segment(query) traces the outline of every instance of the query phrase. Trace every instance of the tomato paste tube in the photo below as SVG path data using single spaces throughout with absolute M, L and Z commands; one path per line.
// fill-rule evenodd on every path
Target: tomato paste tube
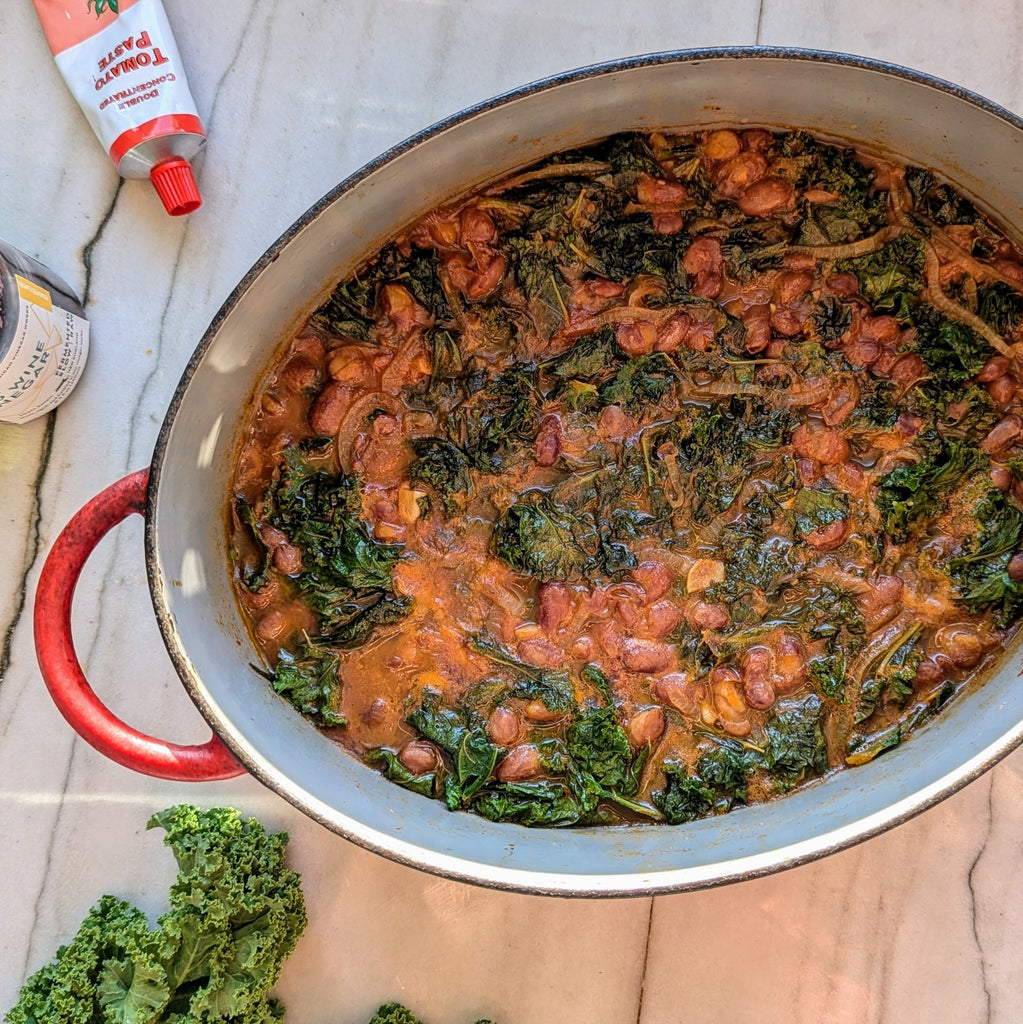
M 149 178 L 170 215 L 186 215 L 202 203 L 190 162 L 206 142 L 204 130 L 188 88 L 180 56 L 160 0 L 33 0 L 57 66 L 123 178 Z

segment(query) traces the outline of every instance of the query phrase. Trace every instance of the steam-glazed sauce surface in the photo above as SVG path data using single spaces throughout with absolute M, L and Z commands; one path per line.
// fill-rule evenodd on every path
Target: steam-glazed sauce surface
M 795 132 L 752 130 L 686 135 L 626 135 L 559 157 L 423 217 L 337 288 L 270 369 L 239 448 L 229 521 L 237 594 L 275 689 L 340 743 L 399 784 L 487 818 L 540 826 L 688 820 L 779 795 L 831 772 L 864 763 L 899 744 L 999 656 L 1023 611 L 1023 419 L 1018 352 L 1023 314 L 1023 264 L 1014 244 L 952 187 L 922 168 L 903 167 Z

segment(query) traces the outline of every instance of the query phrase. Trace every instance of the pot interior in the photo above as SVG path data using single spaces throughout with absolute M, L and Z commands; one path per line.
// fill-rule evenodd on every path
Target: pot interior
M 948 706 L 903 745 L 872 762 L 773 801 L 682 826 L 644 825 L 602 829 L 534 830 L 457 813 L 388 782 L 327 739 L 271 690 L 250 665 L 258 659 L 232 595 L 226 529 L 228 489 L 241 426 L 254 390 L 275 354 L 343 277 L 402 227 L 440 202 L 554 153 L 627 130 L 692 130 L 730 125 L 801 128 L 930 168 L 947 178 L 1010 231 L 1023 223 L 1023 126 L 1010 114 L 948 85 L 904 70 L 837 55 L 758 49 L 663 54 L 584 70 L 526 87 L 440 124 L 390 152 L 337 187 L 290 229 L 253 268 L 217 315 L 186 370 L 160 435 L 154 459 L 146 540 L 152 594 L 167 647 L 191 696 L 224 740 L 257 777 L 332 830 L 391 858 L 441 874 L 495 887 L 571 895 L 623 894 L 690 889 L 762 874 L 831 852 L 883 830 L 930 805 L 984 771 L 1020 742 L 1023 710 L 1019 651 L 1011 650 L 984 685 Z

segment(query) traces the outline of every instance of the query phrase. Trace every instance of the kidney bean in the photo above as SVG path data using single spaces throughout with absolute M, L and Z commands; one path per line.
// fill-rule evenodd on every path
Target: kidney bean
M 280 371 L 278 378 L 280 383 L 285 390 L 295 394 L 314 390 L 320 381 L 320 369 L 304 356 L 292 356 Z
M 352 391 L 348 386 L 337 381 L 330 381 L 314 402 L 309 412 L 309 422 L 314 433 L 320 436 L 331 436 L 337 433 L 349 403 Z
M 1023 420 L 1017 414 L 1009 414 L 1002 419 L 994 426 L 981 443 L 982 449 L 989 454 L 994 454 L 1005 450 L 1015 443 L 1023 433 Z
M 561 436 L 562 426 L 560 416 L 552 413 L 542 417 L 540 424 L 535 446 L 537 464 L 542 467 L 550 467 L 556 463 L 561 453 Z
M 363 723 L 370 727 L 382 725 L 387 720 L 388 714 L 388 701 L 382 697 L 377 697 L 371 703 L 362 713 L 360 717 Z
M 771 707 L 775 700 L 775 692 L 772 680 L 775 674 L 775 662 L 774 655 L 768 646 L 756 645 L 747 649 L 743 655 L 740 663 L 743 692 L 750 706 L 756 709 L 761 710 Z
M 946 656 L 957 668 L 968 669 L 975 667 L 980 661 L 983 655 L 983 646 L 975 630 L 962 624 L 950 624 L 938 629 L 933 638 L 933 644 L 937 651 Z
M 526 704 L 523 710 L 523 714 L 526 720 L 535 724 L 548 724 L 552 722 L 557 721 L 563 717 L 563 713 L 550 709 L 541 700 L 532 700 Z
M 664 732 L 666 722 L 663 710 L 657 706 L 645 708 L 632 717 L 626 728 L 627 733 L 632 744 L 636 748 L 641 748 L 657 741 Z
M 278 638 L 287 630 L 288 620 L 284 612 L 279 609 L 273 609 L 261 618 L 256 627 L 257 636 L 264 641 L 270 641 Z
M 659 642 L 631 637 L 626 637 L 623 644 L 622 663 L 626 669 L 633 672 L 655 674 L 666 671 L 674 664 L 674 652 L 671 646 Z
M 830 274 L 825 280 L 824 284 L 825 290 L 835 296 L 850 297 L 857 294 L 859 289 L 859 283 L 857 277 L 850 272 Z
M 766 160 L 762 154 L 744 151 L 724 163 L 714 175 L 717 190 L 725 198 L 737 200 L 744 195 L 751 186 L 766 174 L 768 165 Z
M 826 551 L 834 550 L 844 543 L 849 533 L 849 523 L 843 519 L 838 519 L 826 525 L 813 530 L 805 535 L 806 541 L 817 550 Z
M 643 617 L 643 633 L 654 639 L 663 639 L 672 633 L 680 623 L 682 616 L 681 609 L 670 600 L 662 600 L 656 602 L 648 607 Z
M 813 286 L 814 276 L 806 271 L 781 271 L 774 282 L 773 295 L 776 303 L 785 307 L 801 297 Z
M 1012 485 L 1012 474 L 1008 467 L 1000 465 L 992 465 L 989 472 L 989 475 L 992 485 L 1003 492 L 1008 492 Z
M 683 312 L 672 316 L 665 322 L 657 327 L 655 333 L 654 350 L 671 354 L 686 342 L 689 337 L 692 322 L 688 314 Z
M 301 572 L 302 566 L 302 553 L 300 549 L 289 543 L 278 546 L 274 551 L 273 558 L 274 567 L 284 575 L 293 576 Z
M 921 661 L 912 682 L 914 689 L 921 690 L 929 689 L 942 682 L 945 677 L 945 671 L 937 661 L 932 658 L 925 657 Z
M 720 667 L 713 670 L 710 675 L 710 687 L 714 708 L 719 718 L 722 728 L 731 735 L 741 737 L 748 735 L 751 730 L 749 715 L 749 707 L 741 687 L 741 679 L 738 672 L 731 668 Z
M 259 590 L 254 592 L 246 589 L 242 595 L 242 600 L 246 607 L 254 611 L 264 610 L 277 602 L 281 594 L 281 583 L 279 578 L 275 576 L 270 576 Z
M 282 531 L 265 523 L 260 526 L 259 532 L 260 538 L 268 549 L 275 550 L 282 545 L 289 543 L 289 537 Z
M 682 213 L 666 211 L 656 211 L 651 214 L 652 226 L 655 234 L 663 235 L 674 234 L 681 231 L 685 222 Z
M 728 130 L 717 130 L 709 133 L 704 141 L 703 152 L 708 159 L 717 162 L 725 161 L 736 156 L 741 151 L 741 142 L 739 137 L 735 132 Z
M 693 295 L 703 298 L 716 298 L 720 293 L 723 287 L 723 279 L 720 274 L 708 272 L 699 276 L 696 282 L 690 290 Z
M 485 245 L 494 243 L 498 237 L 498 232 L 494 221 L 487 212 L 474 205 L 470 205 L 463 208 L 459 215 L 459 229 L 458 238 L 460 243 L 471 250 L 474 245 Z
M 574 642 L 571 649 L 572 656 L 580 660 L 588 661 L 593 657 L 593 640 L 589 635 L 584 635 L 577 638 Z
M 615 601 L 614 614 L 617 622 L 631 632 L 635 632 L 640 619 L 640 609 L 634 601 L 620 599 Z
M 670 569 L 662 563 L 650 560 L 639 563 L 632 571 L 632 577 L 642 588 L 647 602 L 653 602 L 667 594 L 675 580 Z
M 685 615 L 687 623 L 695 630 L 720 630 L 725 628 L 731 623 L 731 616 L 727 605 L 720 603 L 713 603 L 697 599 L 686 606 Z
M 598 417 L 598 430 L 604 436 L 613 441 L 621 441 L 628 437 L 635 431 L 637 424 L 619 405 L 612 404 L 604 407 Z
M 741 139 L 743 147 L 754 152 L 766 152 L 770 150 L 775 142 L 774 136 L 769 132 L 763 129 L 748 129 L 742 132 Z
M 436 769 L 439 763 L 439 758 L 437 750 L 431 743 L 421 740 L 412 740 L 405 744 L 398 753 L 398 761 L 410 772 L 416 775 L 424 774 Z
M 487 729 L 491 741 L 500 746 L 511 746 L 518 739 L 521 729 L 519 718 L 510 708 L 498 707 L 493 710 L 488 718 Z
M 304 357 L 314 364 L 319 364 L 326 356 L 326 347 L 322 339 L 316 333 L 304 333 L 297 336 L 291 347 L 292 355 L 299 355 Z
M 837 430 L 824 426 L 819 426 L 805 423 L 797 427 L 792 436 L 792 446 L 797 455 L 813 459 L 825 465 L 832 465 L 846 460 L 849 454 L 849 445 L 843 434 Z
M 874 364 L 878 359 L 881 353 L 881 348 L 876 341 L 865 336 L 861 336 L 848 340 L 844 346 L 844 354 L 848 363 L 855 368 L 865 368 Z
M 770 321 L 771 326 L 774 332 L 786 338 L 793 338 L 802 332 L 807 318 L 805 310 L 799 310 L 791 308 L 778 308 L 772 314 Z
M 517 656 L 522 661 L 538 667 L 550 669 L 559 668 L 564 664 L 565 656 L 564 650 L 545 637 L 537 637 L 532 639 L 524 640 L 517 645 Z
M 898 577 L 887 575 L 878 575 L 869 582 L 867 590 L 858 596 L 857 602 L 866 624 L 868 631 L 873 631 L 891 620 L 901 609 L 904 585 Z
M 768 304 L 750 306 L 742 315 L 741 319 L 746 329 L 744 340 L 744 347 L 749 354 L 757 354 L 765 349 L 771 341 L 771 310 Z
M 537 623 L 545 633 L 552 634 L 565 625 L 571 619 L 574 609 L 574 594 L 570 586 L 562 582 L 542 582 L 537 593 Z
M 616 339 L 620 348 L 628 355 L 634 357 L 651 353 L 657 340 L 657 329 L 655 325 L 650 323 L 633 324 L 629 323 L 623 323 L 618 325 L 616 332 Z
M 737 200 L 737 205 L 747 216 L 766 217 L 792 204 L 795 194 L 793 184 L 779 177 L 765 176 L 754 182 Z
M 538 776 L 542 770 L 539 752 L 535 746 L 528 744 L 520 744 L 513 747 L 497 766 L 496 773 L 498 779 L 503 782 L 523 781 Z
M 688 191 L 685 185 L 679 182 L 670 181 L 645 174 L 636 182 L 637 199 L 640 203 L 648 205 L 660 205 L 679 204 L 685 202 L 688 197 Z
M 655 351 L 674 351 L 678 346 L 670 347 L 672 343 L 661 336 L 666 326 L 670 325 L 677 320 L 687 320 L 688 324 L 681 336 L 680 343 L 690 351 L 699 352 L 706 352 L 713 346 L 715 339 L 715 329 L 713 324 L 708 320 L 697 318 L 689 318 L 686 314 L 681 314 L 677 317 L 672 317 L 667 324 L 658 328 L 658 337 L 655 346 Z
M 899 356 L 894 362 L 889 372 L 892 381 L 903 387 L 908 387 L 927 374 L 927 368 L 920 356 L 911 353 Z
M 682 259 L 683 267 L 687 273 L 696 276 L 708 273 L 720 274 L 723 264 L 720 239 L 707 236 L 700 236 L 687 249 Z
M 658 700 L 669 704 L 684 715 L 694 718 L 698 716 L 701 704 L 708 697 L 708 688 L 705 682 L 695 682 L 684 672 L 674 672 L 663 675 L 656 680 L 653 691 Z
M 1009 371 L 1011 364 L 1008 358 L 1000 355 L 996 355 L 987 360 L 975 379 L 979 383 L 990 383 L 1005 375 Z
M 1006 568 L 1006 571 L 1010 579 L 1017 582 L 1023 580 L 1023 552 L 1018 552 L 1010 558 Z
M 851 494 L 861 494 L 866 483 L 866 476 L 862 468 L 856 462 L 846 461 L 828 467 L 825 475 L 832 485 Z
M 883 315 L 866 318 L 863 322 L 863 333 L 883 346 L 893 347 L 898 343 L 902 330 L 897 320 L 893 316 Z
M 624 638 L 621 631 L 615 622 L 611 621 L 606 623 L 601 626 L 597 635 L 598 642 L 606 654 L 612 657 L 620 657 L 624 648 Z
M 807 676 L 807 662 L 805 650 L 801 641 L 794 635 L 782 632 L 773 642 L 775 674 L 773 683 L 777 692 L 784 695 L 795 691 L 805 683 Z
M 1008 409 L 1012 404 L 1016 395 L 1018 385 L 1014 375 L 1006 374 L 985 385 L 986 389 L 994 403 L 1003 410 Z

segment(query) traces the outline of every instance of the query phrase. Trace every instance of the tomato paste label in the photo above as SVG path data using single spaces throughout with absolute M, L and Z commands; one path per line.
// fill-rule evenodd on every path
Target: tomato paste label
M 55 54 L 56 63 L 87 117 L 99 140 L 117 162 L 124 154 L 114 145 L 123 134 L 157 118 L 172 117 L 198 120 L 198 113 L 187 87 L 180 56 L 162 5 L 154 0 L 139 0 L 129 6 L 124 5 L 116 18 L 85 39 Z
M 4 333 L 13 326 L 10 345 L 0 361 L 0 421 L 24 423 L 51 410 L 66 398 L 80 378 L 87 358 L 89 341 L 89 325 L 87 320 L 56 304 L 50 291 L 28 278 L 14 274 L 18 300 L 11 309 L 3 309 Z

